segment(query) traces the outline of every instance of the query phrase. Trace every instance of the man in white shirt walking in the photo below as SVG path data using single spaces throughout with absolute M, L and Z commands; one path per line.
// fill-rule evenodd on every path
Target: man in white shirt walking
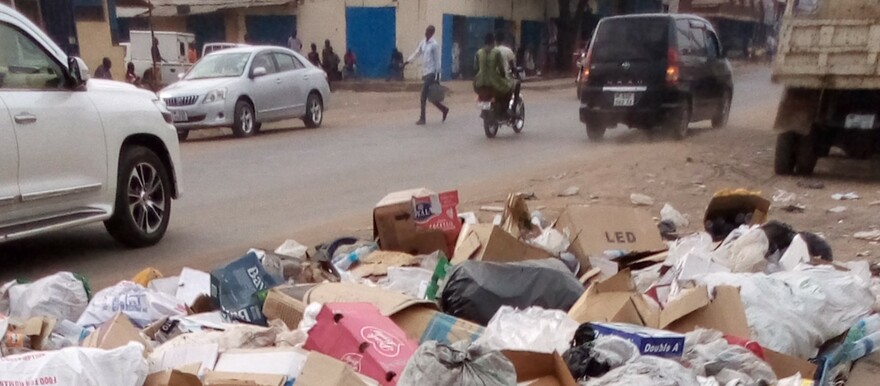
M 431 25 L 427 27 L 425 34 L 425 39 L 420 42 L 418 47 L 408 59 L 406 63 L 410 63 L 421 54 L 423 63 L 423 87 L 420 100 L 421 104 L 420 117 L 416 124 L 419 125 L 424 125 L 426 120 L 426 104 L 430 87 L 439 83 L 441 64 L 441 56 L 440 47 L 437 41 L 433 37 L 435 33 L 435 27 Z M 450 109 L 439 102 L 431 101 L 442 113 L 444 123 Z

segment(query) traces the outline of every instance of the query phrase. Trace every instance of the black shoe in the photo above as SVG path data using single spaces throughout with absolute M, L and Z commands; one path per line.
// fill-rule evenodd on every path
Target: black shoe
M 451 109 L 447 108 L 442 112 L 442 122 L 445 122 L 447 118 L 447 116 L 450 110 Z
M 421 125 L 425 125 L 426 123 L 424 119 L 422 119 L 418 120 L 415 124 L 421 126 Z

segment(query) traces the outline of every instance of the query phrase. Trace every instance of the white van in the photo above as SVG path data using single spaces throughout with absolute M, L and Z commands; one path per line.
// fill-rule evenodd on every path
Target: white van
M 180 75 L 186 73 L 193 65 L 188 58 L 188 51 L 195 46 L 195 34 L 187 33 L 157 31 L 152 33 L 148 31 L 131 31 L 129 47 L 127 47 L 127 61 L 134 63 L 137 76 L 143 76 L 144 72 L 152 66 L 152 56 L 151 51 L 153 34 L 158 41 L 158 45 L 161 56 L 164 61 L 158 64 L 161 74 L 160 85 L 165 86 L 178 80 Z

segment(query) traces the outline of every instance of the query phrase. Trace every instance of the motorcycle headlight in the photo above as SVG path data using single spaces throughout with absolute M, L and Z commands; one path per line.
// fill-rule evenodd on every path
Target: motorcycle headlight
M 214 90 L 206 94 L 204 101 L 205 104 L 217 102 L 225 100 L 227 91 L 226 87 L 221 89 Z

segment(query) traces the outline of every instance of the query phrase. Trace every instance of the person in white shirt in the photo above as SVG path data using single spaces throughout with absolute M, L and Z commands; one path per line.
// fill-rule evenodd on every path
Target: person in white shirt
M 298 53 L 301 53 L 302 48 L 302 44 L 300 40 L 297 38 L 297 34 L 296 31 L 293 31 L 290 36 L 288 40 L 288 48 Z
M 425 35 L 425 39 L 420 42 L 417 49 L 408 59 L 406 63 L 410 63 L 420 55 L 422 56 L 423 66 L 423 87 L 420 100 L 421 105 L 420 117 L 416 124 L 419 125 L 424 125 L 426 121 L 426 104 L 430 87 L 439 83 L 441 60 L 441 53 L 439 44 L 433 37 L 435 33 L 435 26 L 429 25 L 426 30 Z M 431 101 L 442 113 L 442 120 L 445 122 L 450 109 L 439 102 Z

